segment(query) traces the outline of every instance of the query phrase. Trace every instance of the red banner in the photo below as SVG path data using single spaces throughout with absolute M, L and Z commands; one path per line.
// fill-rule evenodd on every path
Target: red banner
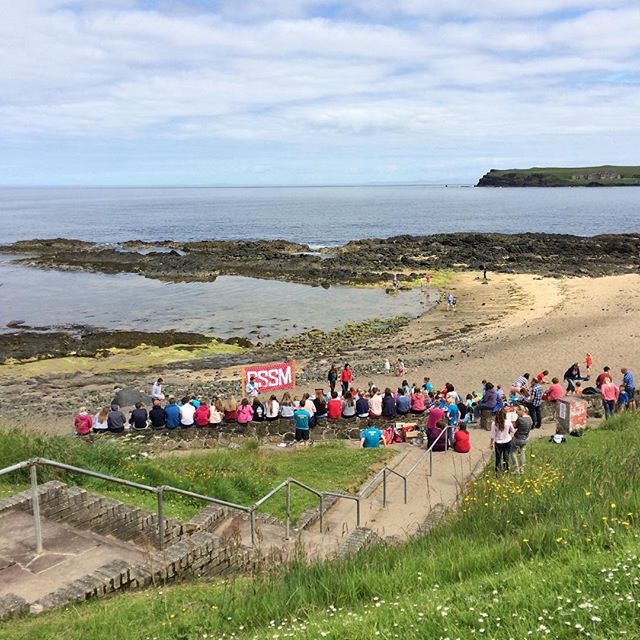
M 276 364 L 264 365 L 252 365 L 248 366 L 243 369 L 243 396 L 250 378 L 254 377 L 259 393 L 265 393 L 295 387 L 295 361 Z

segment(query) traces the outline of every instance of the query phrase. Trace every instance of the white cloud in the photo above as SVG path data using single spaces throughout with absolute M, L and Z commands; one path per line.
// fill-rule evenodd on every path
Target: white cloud
M 370 148 L 424 144 L 452 147 L 501 136 L 505 144 L 541 136 L 620 135 L 626 142 L 639 136 L 640 79 L 636 62 L 640 53 L 640 12 L 635 2 L 616 0 L 486 0 L 482 3 L 405 0 L 394 2 L 347 0 L 336 11 L 335 2 L 271 0 L 217 3 L 217 11 L 203 10 L 202 3 L 159 1 L 153 10 L 142 10 L 134 0 L 86 0 L 74 2 L 26 0 L 8 7 L 0 24 L 0 134 L 13 141 L 47 138 L 207 138 L 231 141 L 324 142 L 347 145 L 364 141 Z

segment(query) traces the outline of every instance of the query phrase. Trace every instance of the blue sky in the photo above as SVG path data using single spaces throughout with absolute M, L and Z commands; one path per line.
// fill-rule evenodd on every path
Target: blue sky
M 0 29 L 0 185 L 189 185 L 346 184 L 384 182 L 473 182 L 488 169 L 542 165 L 640 164 L 640 4 L 635 0 L 447 0 L 346 0 L 342 2 L 315 0 L 23 0 L 5 4 Z

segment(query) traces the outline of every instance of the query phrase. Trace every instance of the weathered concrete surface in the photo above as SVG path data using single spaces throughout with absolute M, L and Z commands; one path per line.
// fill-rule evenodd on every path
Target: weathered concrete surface
M 0 595 L 14 594 L 23 598 L 29 603 L 34 602 L 117 558 L 135 563 L 145 561 L 145 553 L 131 545 L 88 531 L 83 531 L 43 518 L 42 525 L 44 553 L 37 555 L 35 549 L 34 521 L 32 514 L 17 510 L 10 510 L 0 514 Z

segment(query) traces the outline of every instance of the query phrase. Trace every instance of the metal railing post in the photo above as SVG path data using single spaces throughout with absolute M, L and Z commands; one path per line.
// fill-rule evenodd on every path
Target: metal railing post
M 160 486 L 157 490 L 157 504 L 158 526 L 158 545 L 161 550 L 164 550 L 165 540 L 165 528 L 164 505 L 164 487 Z
M 36 554 L 40 555 L 43 551 L 42 532 L 41 526 L 40 513 L 39 497 L 37 475 L 37 468 L 35 463 L 30 466 L 32 505 L 35 526 L 36 548 Z
M 256 542 L 256 529 L 255 512 L 255 508 L 250 510 L 250 519 L 251 539 L 251 543 L 252 547 L 254 547 Z
M 324 529 L 324 519 L 323 512 L 324 510 L 323 497 L 321 494 L 319 497 L 319 525 L 320 533 L 323 533 Z
M 356 501 L 356 524 L 359 529 L 360 526 L 360 520 L 361 510 L 360 499 L 359 497 Z
M 429 476 L 432 476 L 433 470 L 433 452 L 434 451 L 430 450 L 429 455 Z
M 404 487 L 404 504 L 407 504 L 407 477 L 405 476 L 403 477 Z
M 388 468 L 384 467 L 383 472 L 383 507 L 386 507 L 387 497 L 387 469 Z
M 286 488 L 285 516 L 285 539 L 288 540 L 290 539 L 290 520 L 291 498 L 291 486 L 288 481 Z

